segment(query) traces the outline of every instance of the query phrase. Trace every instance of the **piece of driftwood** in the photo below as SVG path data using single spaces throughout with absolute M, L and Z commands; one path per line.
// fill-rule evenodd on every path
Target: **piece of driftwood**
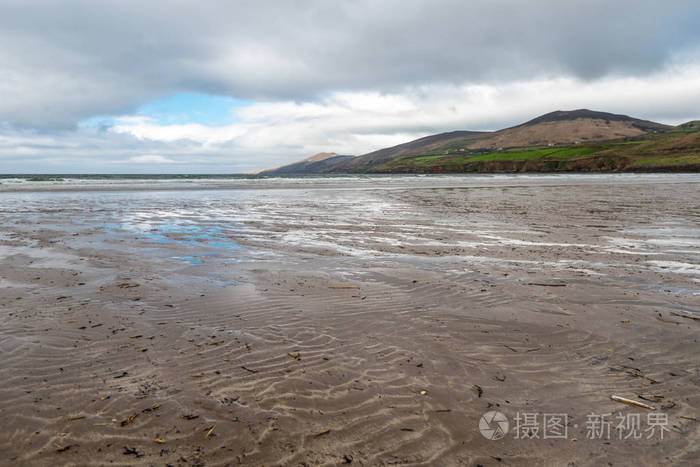
M 629 405 L 643 408 L 651 410 L 656 410 L 655 407 L 646 404 L 641 402 L 630 399 L 615 395 L 610 395 L 611 399 L 615 401 Z

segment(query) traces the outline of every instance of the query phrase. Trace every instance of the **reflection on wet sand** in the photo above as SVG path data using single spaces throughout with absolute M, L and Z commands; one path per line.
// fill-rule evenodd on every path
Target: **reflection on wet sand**
M 213 189 L 88 191 L 80 185 L 65 191 L 29 190 L 0 193 L 0 306 L 0 348 L 2 352 L 0 403 L 4 426 L 0 449 L 13 463 L 53 465 L 57 463 L 328 464 L 342 463 L 447 465 L 560 463 L 691 463 L 698 457 L 698 327 L 700 284 L 700 178 L 688 175 L 597 176 L 591 177 L 403 177 L 354 180 L 255 181 L 256 185 L 217 186 Z M 611 394 L 632 398 L 644 397 L 670 420 L 665 439 L 615 440 L 586 440 L 585 424 L 588 413 L 629 413 L 634 409 L 611 400 Z M 568 439 L 486 441 L 477 428 L 482 413 L 496 408 L 512 420 L 517 412 L 568 413 Z

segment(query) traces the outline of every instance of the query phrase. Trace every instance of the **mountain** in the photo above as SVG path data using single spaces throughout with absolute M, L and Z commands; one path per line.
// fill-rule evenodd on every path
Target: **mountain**
M 323 173 L 467 173 L 593 171 L 700 171 L 700 121 L 691 121 L 675 127 L 628 116 L 584 109 L 568 111 L 555 111 L 535 118 L 519 125 L 493 132 L 457 131 L 433 135 L 356 157 L 324 153 L 287 166 L 262 173 L 318 174 Z
M 303 160 L 283 166 L 274 168 L 262 170 L 255 173 L 262 175 L 280 175 L 303 174 L 311 174 L 324 173 L 332 170 L 337 165 L 350 159 L 354 159 L 354 156 L 338 155 L 335 153 L 319 153 Z
M 540 123 L 585 119 L 626 122 L 646 132 L 656 130 L 661 130 L 670 128 L 670 126 L 650 121 L 637 119 L 626 115 L 602 112 L 585 109 L 579 109 L 571 111 L 556 111 L 548 113 L 533 119 L 518 126 L 531 126 Z
M 593 111 L 586 109 L 580 109 L 571 111 L 557 111 L 546 114 L 519 125 L 495 132 L 491 137 L 479 140 L 467 147 L 471 149 L 492 149 L 514 147 L 523 147 L 540 145 L 581 143 L 595 141 L 613 140 L 639 136 L 648 133 L 669 130 L 670 126 L 634 118 L 624 115 Z
M 337 172 L 347 171 L 350 172 L 363 171 L 376 165 L 407 155 L 415 154 L 433 150 L 455 141 L 467 141 L 487 136 L 491 134 L 490 132 L 468 131 L 454 131 L 428 136 L 412 141 L 376 151 L 345 161 L 341 164 L 338 164 L 333 170 Z

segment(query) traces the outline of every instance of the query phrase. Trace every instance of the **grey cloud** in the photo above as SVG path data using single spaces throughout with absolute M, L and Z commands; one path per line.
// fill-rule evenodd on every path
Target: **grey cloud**
M 123 1 L 2 2 L 0 11 L 0 122 L 46 130 L 68 128 L 82 119 L 97 115 L 127 113 L 148 100 L 178 92 L 203 92 L 259 100 L 289 99 L 310 101 L 335 90 L 368 90 L 391 91 L 404 87 L 438 83 L 492 83 L 566 75 L 588 80 L 607 75 L 642 75 L 658 71 L 680 56 L 697 61 L 700 35 L 700 4 L 696 1 L 676 1 L 671 4 L 648 0 L 532 1 L 321 1 L 235 2 Z
M 272 150 L 259 151 L 254 154 L 230 144 L 219 145 L 209 149 L 185 140 L 169 143 L 137 139 L 132 136 L 97 130 L 92 128 L 71 131 L 57 130 L 48 135 L 42 135 L 32 130 L 0 129 L 0 172 L 6 174 L 47 173 L 146 173 L 150 172 L 189 173 L 231 173 L 259 166 L 272 166 L 281 156 L 280 152 Z M 134 161 L 149 155 L 157 155 L 175 161 L 166 165 L 149 161 L 135 165 Z

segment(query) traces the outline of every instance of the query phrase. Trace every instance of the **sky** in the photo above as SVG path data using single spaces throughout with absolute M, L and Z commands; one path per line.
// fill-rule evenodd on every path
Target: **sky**
M 671 124 L 700 118 L 700 5 L 699 1 L 597 0 L 429 0 L 181 1 L 0 0 L 0 173 L 231 173 L 281 165 L 321 152 L 358 155 L 434 133 L 456 130 L 492 130 L 514 125 L 551 111 L 582 108 L 619 113 Z

